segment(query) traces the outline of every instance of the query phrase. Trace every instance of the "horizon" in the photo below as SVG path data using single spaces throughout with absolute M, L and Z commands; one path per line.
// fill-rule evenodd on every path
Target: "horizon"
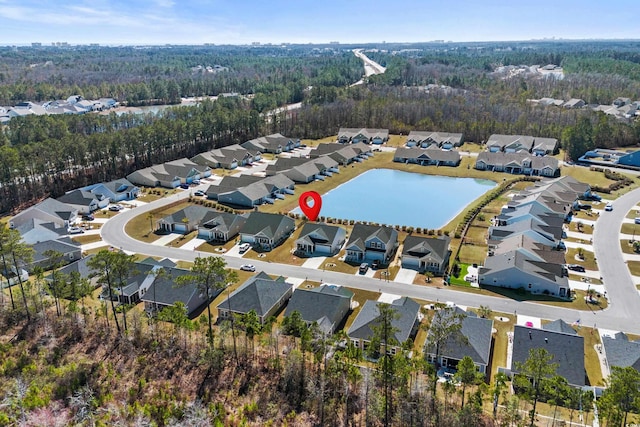
M 598 0 L 567 1 L 540 0 L 536 3 L 515 5 L 499 0 L 487 0 L 481 3 L 470 0 L 459 0 L 455 13 L 445 4 L 431 4 L 416 0 L 399 0 L 393 3 L 358 0 L 343 2 L 332 0 L 316 3 L 275 0 L 269 3 L 248 0 L 244 2 L 195 0 L 139 0 L 131 3 L 120 0 L 69 1 L 23 0 L 18 6 L 8 0 L 0 0 L 0 44 L 7 46 L 27 46 L 35 42 L 47 47 L 53 43 L 66 43 L 70 45 L 141 46 L 183 45 L 188 46 L 213 45 L 290 44 L 330 44 L 337 41 L 342 45 L 385 43 L 390 44 L 445 42 L 453 43 L 606 40 L 640 40 L 640 28 L 624 5 L 634 6 L 633 2 L 625 0 L 614 7 Z

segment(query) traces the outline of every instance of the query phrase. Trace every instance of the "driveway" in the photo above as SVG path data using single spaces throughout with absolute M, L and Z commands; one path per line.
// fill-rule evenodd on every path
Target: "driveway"
M 589 326 L 597 325 L 608 329 L 625 331 L 640 335 L 640 322 L 632 321 L 640 311 L 640 296 L 637 291 L 623 259 L 619 243 L 620 227 L 627 211 L 633 207 L 640 199 L 640 188 L 624 195 L 616 201 L 614 210 L 602 216 L 595 227 L 594 240 L 595 251 L 604 283 L 615 283 L 617 286 L 608 286 L 608 295 L 611 305 L 609 309 L 598 311 L 583 311 L 514 300 L 506 298 L 457 291 L 450 287 L 440 289 L 401 283 L 397 281 L 388 282 L 360 275 L 354 275 L 330 271 L 324 271 L 297 266 L 252 260 L 256 268 L 269 274 L 287 277 L 304 277 L 309 280 L 346 285 L 358 289 L 405 295 L 409 297 L 431 301 L 452 301 L 457 304 L 473 307 L 484 305 L 497 312 L 510 312 L 547 319 L 562 319 L 570 323 L 580 319 L 582 325 Z M 190 192 L 182 192 L 177 194 L 119 214 L 114 217 L 101 228 L 101 235 L 106 244 L 133 252 L 152 256 L 193 261 L 198 254 L 188 250 L 153 245 L 138 241 L 128 236 L 124 230 L 126 223 L 134 217 L 178 200 L 186 199 Z M 224 254 L 224 258 L 230 268 L 239 268 L 244 260 Z

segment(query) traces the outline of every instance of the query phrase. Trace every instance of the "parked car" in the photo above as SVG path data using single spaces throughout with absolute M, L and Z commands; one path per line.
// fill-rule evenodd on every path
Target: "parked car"
M 95 218 L 93 214 L 82 215 L 82 220 L 87 221 L 93 221 Z
M 640 224 L 640 217 L 636 217 L 634 220 L 635 224 Z
M 80 234 L 85 232 L 85 230 L 83 228 L 75 226 L 68 228 L 68 233 L 71 234 Z
M 585 267 L 581 265 L 573 264 L 569 264 L 568 266 L 567 264 L 567 269 L 574 271 L 581 272 L 585 272 Z
M 193 184 L 198 185 L 202 182 L 198 179 L 194 179 L 192 182 Z
M 109 211 L 112 211 L 117 212 L 121 210 L 121 207 L 118 205 L 112 205 L 108 207 Z
M 254 266 L 250 264 L 243 264 L 245 265 L 241 265 L 240 270 L 252 272 L 255 272 L 255 266 Z
M 612 211 L 613 209 L 613 204 L 610 202 L 608 202 L 605 206 L 604 210 L 607 211 Z
M 244 253 L 248 250 L 250 249 L 251 245 L 248 243 L 244 243 L 239 246 L 239 251 L 240 253 Z
M 597 201 L 601 201 L 601 196 L 597 194 L 593 193 L 592 193 L 584 199 L 588 200 Z
M 180 184 L 180 188 L 184 189 L 188 189 L 190 188 L 189 184 Z
M 591 205 L 587 204 L 578 204 L 578 208 L 582 210 L 589 210 L 593 207 Z
M 201 190 L 198 190 L 194 192 L 194 195 L 197 196 L 205 196 L 206 194 L 205 192 Z
M 366 263 L 362 263 L 359 268 L 359 272 L 360 274 L 364 274 L 368 271 L 369 265 Z

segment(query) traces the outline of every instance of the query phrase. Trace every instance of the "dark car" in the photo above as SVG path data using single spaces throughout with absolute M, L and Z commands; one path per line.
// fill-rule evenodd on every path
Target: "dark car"
M 190 188 L 189 184 L 180 184 L 180 188 L 184 189 L 188 189 Z
M 369 265 L 366 263 L 362 263 L 359 268 L 359 272 L 360 274 L 364 274 L 368 271 Z
M 93 221 L 95 218 L 93 214 L 82 215 L 82 220 L 87 221 Z
M 574 271 L 581 272 L 585 272 L 585 267 L 581 265 L 573 264 L 571 264 L 567 266 L 567 269 Z

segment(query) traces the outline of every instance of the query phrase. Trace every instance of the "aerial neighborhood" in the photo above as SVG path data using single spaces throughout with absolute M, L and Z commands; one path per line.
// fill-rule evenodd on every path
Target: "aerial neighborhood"
M 387 426 L 445 427 L 638 425 L 640 419 L 640 223 L 640 100 L 639 42 L 619 39 L 604 49 L 595 40 L 577 44 L 555 39 L 539 42 L 461 44 L 437 40 L 421 45 L 382 42 L 365 48 L 333 41 L 322 45 L 256 42 L 240 46 L 99 47 L 64 44 L 0 47 L 4 61 L 0 75 L 0 117 L 0 258 L 0 426 L 108 425 Z M 74 78 L 75 69 L 91 69 L 82 82 Z M 155 9 L 177 10 L 179 6 L 165 2 Z

